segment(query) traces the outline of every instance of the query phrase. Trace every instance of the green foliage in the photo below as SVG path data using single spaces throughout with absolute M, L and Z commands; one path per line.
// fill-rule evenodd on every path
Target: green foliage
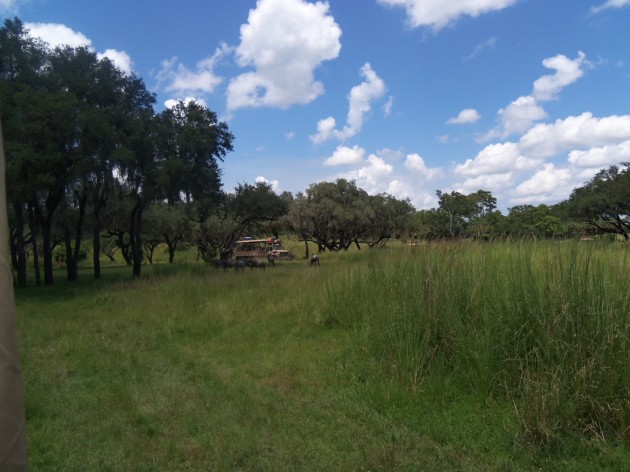
M 585 185 L 573 191 L 567 205 L 569 213 L 605 233 L 622 235 L 626 241 L 630 238 L 630 171 L 627 163 L 623 163 L 624 169 L 617 166 L 612 166 L 599 172 Z
M 319 250 L 348 250 L 353 243 L 358 248 L 362 243 L 371 246 L 384 246 L 389 239 L 396 238 L 408 232 L 410 219 L 414 211 L 413 207 L 408 200 L 401 201 L 388 194 L 370 195 L 364 190 L 356 186 L 356 182 L 339 179 L 334 182 L 322 182 L 310 185 L 304 194 L 298 194 L 292 203 L 287 220 L 289 227 L 304 241 L 310 241 L 316 244 Z

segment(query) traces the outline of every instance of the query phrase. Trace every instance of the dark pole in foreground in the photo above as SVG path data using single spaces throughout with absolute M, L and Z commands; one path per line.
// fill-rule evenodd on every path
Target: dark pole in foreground
M 9 231 L 7 215 L 5 170 L 5 161 L 1 125 L 0 126 L 0 472 L 28 471 L 28 465 L 26 443 L 26 426 L 24 402 L 24 390 L 19 359 L 18 339 L 15 304 L 9 253 Z

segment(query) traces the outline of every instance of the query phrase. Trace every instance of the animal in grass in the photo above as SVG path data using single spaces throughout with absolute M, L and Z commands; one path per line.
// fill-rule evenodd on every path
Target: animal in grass
M 278 257 L 270 253 L 267 254 L 267 259 L 270 266 L 275 267 L 275 260 Z
M 241 271 L 244 272 L 246 266 L 246 262 L 243 260 L 237 259 L 235 262 L 235 272 Z
M 261 268 L 265 272 L 266 266 L 265 262 L 254 259 L 250 259 L 246 261 L 246 263 L 250 268 L 253 271 L 254 268 Z
M 312 254 L 309 261 L 311 266 L 317 265 L 318 267 L 320 264 L 320 259 L 318 254 Z
M 235 261 L 231 259 L 222 259 L 221 262 L 225 273 L 226 272 L 231 268 L 235 268 L 236 270 L 236 261 Z

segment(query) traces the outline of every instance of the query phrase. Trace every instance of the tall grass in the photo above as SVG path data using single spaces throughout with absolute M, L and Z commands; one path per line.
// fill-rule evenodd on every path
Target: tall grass
M 355 328 L 361 348 L 380 361 L 384 369 L 415 388 L 448 398 L 462 392 L 505 399 L 513 402 L 523 441 L 537 446 L 552 447 L 566 435 L 607 441 L 630 437 L 630 295 L 629 263 L 627 250 L 581 243 L 511 242 L 502 244 L 440 243 L 412 247 L 402 253 L 385 251 L 372 253 L 367 267 L 351 270 L 328 287 L 328 300 L 332 319 Z

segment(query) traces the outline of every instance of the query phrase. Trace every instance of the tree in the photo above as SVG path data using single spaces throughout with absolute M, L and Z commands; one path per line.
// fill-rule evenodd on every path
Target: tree
M 177 202 L 172 206 L 162 203 L 155 203 L 149 206 L 145 215 L 146 220 L 145 229 L 144 244 L 145 254 L 150 263 L 152 263 L 153 251 L 159 244 L 166 243 L 169 255 L 169 263 L 173 263 L 176 251 L 178 246 L 190 232 L 190 221 L 185 212 L 184 203 Z
M 375 215 L 373 210 L 370 206 L 369 197 L 366 191 L 358 187 L 355 181 L 349 181 L 345 179 L 339 179 L 334 182 L 322 182 L 310 185 L 306 191 L 306 200 L 310 231 L 309 239 L 317 245 L 319 251 L 328 250 L 346 250 L 354 243 L 360 248 L 360 242 L 367 233 Z
M 582 187 L 574 189 L 569 199 L 568 210 L 571 215 L 584 221 L 596 228 L 599 232 L 622 235 L 626 241 L 630 238 L 630 178 L 629 163 L 622 163 L 623 169 L 615 165 L 600 171 Z
M 227 197 L 223 215 L 230 223 L 223 227 L 224 231 L 219 245 L 221 258 L 228 257 L 233 251 L 236 241 L 242 237 L 248 229 L 257 223 L 263 221 L 270 222 L 278 220 L 288 212 L 288 205 L 286 199 L 276 194 L 272 189 L 270 185 L 264 182 L 258 182 L 254 184 L 239 184 L 235 189 L 235 193 Z
M 399 200 L 388 194 L 380 194 L 369 197 L 369 205 L 372 211 L 370 224 L 365 234 L 360 242 L 366 243 L 369 247 L 380 246 L 384 246 L 391 238 L 400 238 L 401 235 L 409 232 L 411 217 L 415 211 L 409 200 Z
M 467 221 L 479 212 L 480 208 L 483 208 L 483 203 L 478 202 L 476 198 L 471 198 L 456 191 L 449 193 L 444 193 L 438 190 L 436 193 L 439 201 L 439 210 L 445 213 L 448 217 L 448 234 L 450 238 L 461 237 L 465 237 L 465 228 Z
M 28 112 L 28 108 L 23 108 L 20 102 L 29 91 L 38 89 L 41 79 L 37 72 L 44 67 L 46 59 L 46 51 L 42 43 L 35 40 L 28 35 L 21 21 L 17 18 L 13 20 L 6 20 L 0 31 L 0 115 L 6 138 L 7 161 L 6 165 L 8 204 L 11 215 L 11 250 L 13 265 L 16 270 L 18 286 L 26 286 L 26 219 L 25 212 L 33 206 L 28 205 L 32 191 L 27 185 L 29 177 L 24 173 L 28 168 L 19 162 L 19 157 L 23 155 L 29 138 L 28 131 L 24 127 L 24 117 Z

